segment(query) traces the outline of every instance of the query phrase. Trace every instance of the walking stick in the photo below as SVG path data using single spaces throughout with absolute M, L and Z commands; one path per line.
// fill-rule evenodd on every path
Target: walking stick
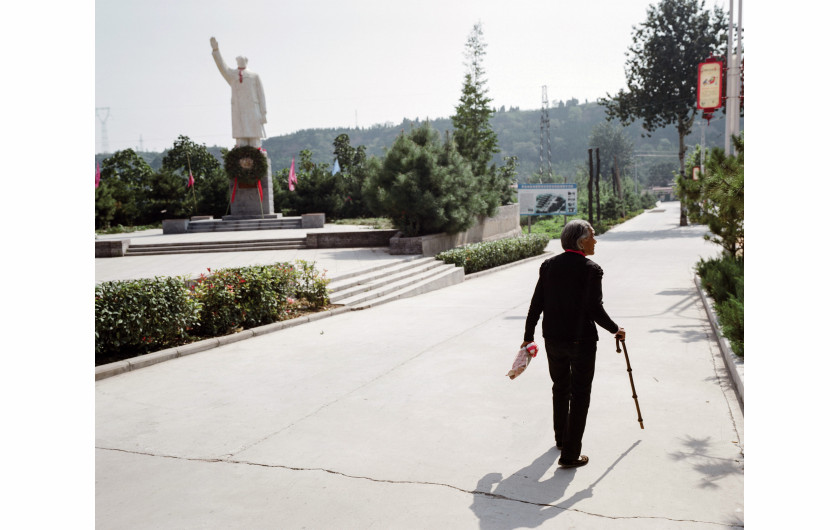
M 632 396 L 634 400 L 637 411 L 640 428 L 644 430 L 644 425 L 634 384 L 629 358 L 624 339 L 620 339 L 616 336 L 616 349 L 617 353 L 621 353 L 621 349 L 619 346 L 619 339 L 624 350 L 624 354 L 627 366 L 627 371 L 629 376 L 631 387 L 633 393 Z

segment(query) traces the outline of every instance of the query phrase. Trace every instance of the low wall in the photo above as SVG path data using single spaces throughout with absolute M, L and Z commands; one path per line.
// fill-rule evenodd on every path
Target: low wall
M 163 234 L 179 234 L 188 232 L 188 227 L 190 223 L 190 219 L 163 219 L 162 224 Z
M 130 242 L 130 239 L 118 239 L 114 240 L 95 240 L 95 258 L 108 257 L 119 257 L 124 256 Z
M 519 223 L 519 203 L 499 207 L 496 215 L 489 218 L 483 217 L 471 228 L 466 231 L 455 234 L 436 234 L 408 238 L 396 236 L 390 239 L 389 250 L 391 255 L 420 254 L 427 257 L 434 256 L 441 252 L 467 244 L 518 236 L 522 233 Z
M 301 214 L 301 224 L 302 228 L 306 229 L 315 228 L 323 228 L 325 223 L 325 213 L 312 213 L 310 214 Z
M 389 247 L 389 240 L 398 232 L 395 230 L 373 230 L 368 231 L 329 232 L 313 233 L 307 233 L 306 238 L 306 244 L 307 248 L 347 248 L 370 247 Z

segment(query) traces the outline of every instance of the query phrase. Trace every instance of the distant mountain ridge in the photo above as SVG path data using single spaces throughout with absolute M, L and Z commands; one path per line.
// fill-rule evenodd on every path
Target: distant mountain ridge
M 401 131 L 407 131 L 426 120 L 405 118 L 400 124 L 375 125 L 368 128 L 334 128 L 306 129 L 289 134 L 265 139 L 262 144 L 270 156 L 272 171 L 288 170 L 293 157 L 298 157 L 301 150 L 309 149 L 315 162 L 333 164 L 333 140 L 342 133 L 349 135 L 351 146 L 365 145 L 367 156 L 382 157 L 385 149 L 390 147 Z M 549 109 L 549 130 L 552 173 L 556 176 L 572 177 L 576 167 L 586 162 L 590 133 L 593 127 L 606 119 L 603 107 L 594 102 L 580 104 L 574 99 Z M 491 122 L 497 135 L 500 151 L 494 159 L 499 166 L 506 156 L 518 156 L 520 181 L 540 171 L 541 110 L 520 110 L 516 108 L 507 109 L 503 106 L 497 110 Z M 635 152 L 662 153 L 665 160 L 671 159 L 665 153 L 676 153 L 678 146 L 678 137 L 674 126 L 663 127 L 646 137 L 639 121 L 625 128 L 628 137 L 635 143 Z M 722 116 L 717 116 L 710 124 L 706 132 L 706 147 L 724 147 L 724 124 Z M 156 171 L 161 165 L 165 152 L 138 152 Z M 429 119 L 430 125 L 443 136 L 447 130 L 452 131 L 451 118 Z M 686 142 L 690 149 L 701 141 L 699 127 L 686 138 Z M 221 146 L 208 146 L 208 150 L 221 161 Z M 96 163 L 110 155 L 96 154 Z M 675 170 L 678 166 L 675 154 L 673 158 Z M 543 163 L 547 168 L 547 154 Z

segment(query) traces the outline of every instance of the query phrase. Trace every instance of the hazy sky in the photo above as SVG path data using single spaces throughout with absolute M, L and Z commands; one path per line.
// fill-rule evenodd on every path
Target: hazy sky
M 464 45 L 474 23 L 481 21 L 488 53 L 485 58 L 486 78 L 494 105 L 540 109 L 542 88 L 546 84 L 549 100 L 592 100 L 624 87 L 624 54 L 631 42 L 632 26 L 643 21 L 651 0 L 591 0 L 587 1 L 541 0 L 426 0 L 420 3 L 389 0 L 332 0 L 235 2 L 214 0 L 97 0 L 95 11 L 95 106 L 111 108 L 106 122 L 109 151 L 131 147 L 152 150 L 169 148 L 180 133 L 207 145 L 231 146 L 230 90 L 212 61 L 209 37 L 216 36 L 224 60 L 232 67 L 238 54 L 249 57 L 249 68 L 260 75 L 266 93 L 268 137 L 308 128 L 368 126 L 379 123 L 451 116 L 459 97 L 464 74 Z M 99 118 L 93 112 L 96 152 L 103 150 Z M 707 5 L 729 5 L 725 0 L 710 0 Z

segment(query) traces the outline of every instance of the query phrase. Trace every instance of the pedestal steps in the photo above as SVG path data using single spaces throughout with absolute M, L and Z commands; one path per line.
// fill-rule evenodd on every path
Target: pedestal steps
M 306 249 L 306 237 L 301 238 L 271 239 L 217 242 L 192 242 L 149 244 L 131 244 L 126 251 L 125 256 L 173 254 L 218 252 L 232 252 L 273 250 Z
M 300 217 L 290 217 L 286 218 L 266 219 L 232 220 L 208 220 L 194 221 L 190 222 L 186 232 L 190 233 L 259 230 L 294 229 L 298 229 L 302 228 L 302 222 Z
M 348 306 L 354 309 L 363 309 L 398 299 L 413 296 L 459 283 L 464 281 L 464 269 L 430 258 L 417 257 L 405 260 L 399 263 L 365 270 L 354 274 L 337 277 L 330 282 L 331 291 L 330 303 Z

